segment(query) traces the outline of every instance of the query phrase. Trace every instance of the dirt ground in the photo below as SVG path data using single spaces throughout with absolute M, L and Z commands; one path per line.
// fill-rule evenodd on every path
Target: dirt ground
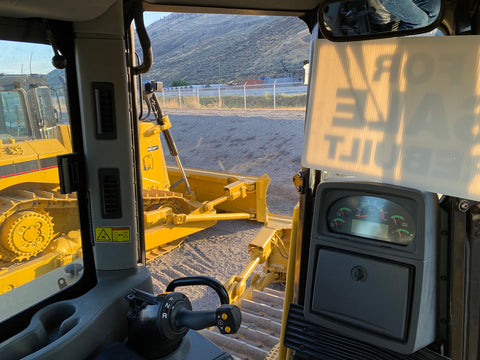
M 271 179 L 267 195 L 267 202 L 270 213 L 291 215 L 294 207 L 298 200 L 298 194 L 292 183 L 292 177 L 302 168 L 300 163 L 303 141 L 303 129 L 304 111 L 273 111 L 189 110 L 174 109 L 165 111 L 172 123 L 171 131 L 178 148 L 183 166 L 258 176 L 268 174 Z M 154 281 L 155 293 L 162 293 L 170 281 L 178 277 L 198 275 L 213 276 L 223 283 L 235 274 L 239 274 L 249 262 L 248 245 L 260 229 L 261 224 L 246 220 L 219 222 L 214 226 L 203 231 L 189 236 L 182 245 L 169 253 L 148 263 Z M 202 287 L 177 289 L 188 295 L 195 309 L 203 309 L 215 307 L 218 302 L 214 292 Z M 165 149 L 167 163 L 175 164 L 174 160 Z

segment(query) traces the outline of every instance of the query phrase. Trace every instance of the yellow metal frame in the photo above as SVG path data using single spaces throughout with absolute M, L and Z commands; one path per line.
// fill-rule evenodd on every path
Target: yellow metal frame
M 54 244 L 45 250 L 44 255 L 24 263 L 13 264 L 11 267 L 0 269 L 0 294 L 7 292 L 54 270 L 55 269 L 70 263 L 75 260 L 82 257 L 80 233 L 77 231 L 72 231 L 67 235 L 57 238 Z
M 278 252 L 274 248 L 284 242 L 285 230 L 278 225 L 279 218 L 271 216 L 268 212 L 266 201 L 267 188 L 270 180 L 267 174 L 259 177 L 189 168 L 184 168 L 192 193 L 187 193 L 184 182 L 178 181 L 184 178 L 178 168 L 166 165 L 160 137 L 162 131 L 171 126 L 168 120 L 163 126 L 148 122 L 139 122 L 139 138 L 143 185 L 145 236 L 145 246 L 149 260 L 173 247 L 178 246 L 182 239 L 191 234 L 215 225 L 217 221 L 224 220 L 249 219 L 268 224 L 268 229 L 263 230 L 256 241 L 261 242 L 268 238 L 265 244 L 251 244 L 250 252 L 252 257 L 260 257 L 253 263 L 265 263 L 266 268 L 271 270 L 266 278 L 256 279 L 257 288 L 281 278 L 277 275 L 285 271 L 278 267 L 279 260 L 274 258 Z M 57 193 L 59 181 L 57 165 L 49 168 L 18 174 L 2 179 L 0 190 L 4 190 L 3 195 L 9 201 L 0 201 L 0 224 L 16 211 L 29 210 L 39 210 L 50 215 L 57 231 L 55 244 L 64 243 L 62 235 L 78 228 L 78 217 L 75 202 L 77 198 Z M 14 164 L 27 161 L 40 161 L 46 158 L 52 158 L 72 150 L 70 127 L 66 125 L 58 125 L 58 139 L 36 140 L 0 145 L 0 166 Z M 59 248 L 53 244 L 37 257 L 17 266 L 7 266 L 0 274 L 0 288 L 4 282 L 3 290 L 19 286 L 41 274 L 60 266 L 59 258 L 68 259 L 66 252 L 71 251 L 72 259 L 82 255 L 77 248 L 70 246 Z M 241 294 L 245 289 L 243 280 L 239 279 L 236 293 Z M 243 275 L 248 277 L 253 270 L 253 266 Z M 258 254 L 257 248 L 264 246 L 263 254 Z M 180 183 L 175 189 L 171 189 L 171 184 Z M 275 260 L 266 260 L 270 257 Z
M 253 290 L 262 290 L 267 286 L 274 282 L 285 281 L 286 277 L 289 258 L 288 249 L 290 245 L 292 230 L 292 219 L 289 217 L 269 214 L 269 222 L 263 227 L 262 227 L 257 235 L 249 245 L 248 249 L 251 261 L 244 269 L 241 274 L 232 276 L 226 284 L 225 284 L 231 303 L 237 302 L 242 298 L 250 299 Z M 253 273 L 255 269 L 259 264 L 264 264 L 263 275 L 257 274 L 253 275 L 249 287 L 246 287 L 248 280 Z

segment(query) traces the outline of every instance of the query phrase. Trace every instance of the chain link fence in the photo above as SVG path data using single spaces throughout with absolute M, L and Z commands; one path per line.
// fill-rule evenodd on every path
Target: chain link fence
M 161 92 L 157 94 L 165 109 L 171 108 L 198 109 L 242 109 L 246 110 L 251 109 L 271 109 L 275 110 L 290 109 L 294 109 L 305 110 L 307 98 L 307 86 L 301 83 L 278 83 L 274 82 L 269 84 L 248 84 L 237 86 L 218 85 L 196 86 L 189 86 L 174 88 L 166 88 Z

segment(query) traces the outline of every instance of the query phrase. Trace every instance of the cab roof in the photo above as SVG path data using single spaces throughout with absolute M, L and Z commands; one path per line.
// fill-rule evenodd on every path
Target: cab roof
M 317 7 L 321 0 L 215 0 L 148 0 L 143 2 L 143 6 L 146 11 L 173 12 L 214 13 L 220 13 L 270 15 L 284 15 L 301 16 Z M 25 18 L 33 17 L 72 21 L 86 21 L 96 18 L 105 12 L 114 4 L 116 0 L 0 0 L 0 16 L 6 17 Z

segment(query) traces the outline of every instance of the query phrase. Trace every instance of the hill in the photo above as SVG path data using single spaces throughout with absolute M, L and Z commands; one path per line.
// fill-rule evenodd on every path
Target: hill
M 306 24 L 298 18 L 286 17 L 197 14 L 172 14 L 146 27 L 151 38 L 154 60 L 151 72 L 144 77 L 161 81 L 167 86 L 174 80 L 184 80 L 191 84 L 214 84 L 256 79 L 264 76 L 279 77 L 286 75 L 299 79 L 303 77 L 303 62 L 308 59 L 310 35 Z M 141 55 L 141 49 L 136 50 Z

